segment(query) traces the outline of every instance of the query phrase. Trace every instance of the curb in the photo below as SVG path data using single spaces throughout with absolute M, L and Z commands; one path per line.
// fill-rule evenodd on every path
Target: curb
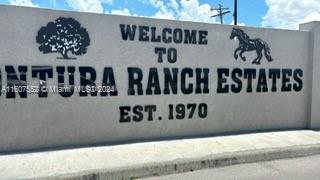
M 227 153 L 217 154 L 191 159 L 178 159 L 173 161 L 167 162 L 148 164 L 144 164 L 139 166 L 131 167 L 126 167 L 118 169 L 114 169 L 104 170 L 104 169 L 81 172 L 66 175 L 51 177 L 44 177 L 38 179 L 64 179 L 69 180 L 73 179 L 78 180 L 87 180 L 110 179 L 126 179 L 130 180 L 140 178 L 180 173 L 197 170 L 210 168 L 214 168 L 233 165 L 240 164 L 258 162 L 275 160 L 280 159 L 293 158 L 309 156 L 313 155 L 320 154 L 320 144 L 314 144 L 316 145 L 295 146 L 291 146 L 283 148 L 278 148 L 258 150 L 248 151 L 243 151 L 232 153 Z

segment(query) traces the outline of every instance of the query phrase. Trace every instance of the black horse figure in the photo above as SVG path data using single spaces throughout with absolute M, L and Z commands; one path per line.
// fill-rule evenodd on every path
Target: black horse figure
M 234 27 L 231 33 L 230 39 L 235 39 L 233 38 L 237 37 L 239 41 L 239 47 L 235 50 L 234 55 L 235 59 L 239 58 L 238 57 L 238 52 L 240 51 L 239 55 L 243 61 L 246 61 L 246 57 L 242 56 L 245 51 L 251 51 L 256 50 L 257 54 L 257 56 L 252 62 L 252 64 L 260 64 L 260 62 L 263 56 L 262 51 L 263 50 L 264 50 L 264 54 L 266 58 L 269 62 L 274 60 L 273 59 L 270 53 L 270 49 L 267 43 L 260 39 L 250 39 L 250 37 L 242 30 Z

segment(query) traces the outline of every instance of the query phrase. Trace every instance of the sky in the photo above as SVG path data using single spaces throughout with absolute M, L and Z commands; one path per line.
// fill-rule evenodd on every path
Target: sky
M 180 20 L 211 23 L 220 23 L 219 18 L 211 18 L 211 16 L 216 14 L 216 11 L 211 11 L 210 8 L 216 8 L 220 4 L 225 7 L 230 8 L 231 13 L 224 16 L 224 24 L 233 24 L 233 4 L 234 0 L 0 0 L 0 4 L 14 5 L 64 10 L 111 14 L 148 17 L 154 18 Z M 298 29 L 298 24 L 317 20 L 320 21 L 320 0 L 238 0 L 238 24 L 246 26 L 288 29 Z

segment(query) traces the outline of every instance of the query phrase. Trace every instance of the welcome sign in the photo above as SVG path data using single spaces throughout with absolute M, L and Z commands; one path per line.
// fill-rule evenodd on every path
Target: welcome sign
M 86 145 L 170 138 L 198 136 L 250 131 L 281 129 L 294 129 L 306 127 L 307 110 L 305 106 L 308 99 L 309 73 L 308 69 L 309 57 L 308 32 L 265 30 L 250 28 L 129 17 L 68 12 L 16 7 L 0 6 L 0 62 L 1 78 L 0 115 L 0 150 L 5 151 L 78 145 Z

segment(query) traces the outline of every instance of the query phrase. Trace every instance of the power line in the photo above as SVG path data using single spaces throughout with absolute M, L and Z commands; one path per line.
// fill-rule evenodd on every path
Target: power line
M 220 3 L 218 8 L 211 8 L 211 11 L 217 10 L 218 12 L 219 13 L 210 17 L 220 17 L 220 21 L 222 25 L 223 23 L 223 16 L 231 12 L 229 11 L 224 11 L 230 9 L 228 8 L 223 8 L 221 4 Z

